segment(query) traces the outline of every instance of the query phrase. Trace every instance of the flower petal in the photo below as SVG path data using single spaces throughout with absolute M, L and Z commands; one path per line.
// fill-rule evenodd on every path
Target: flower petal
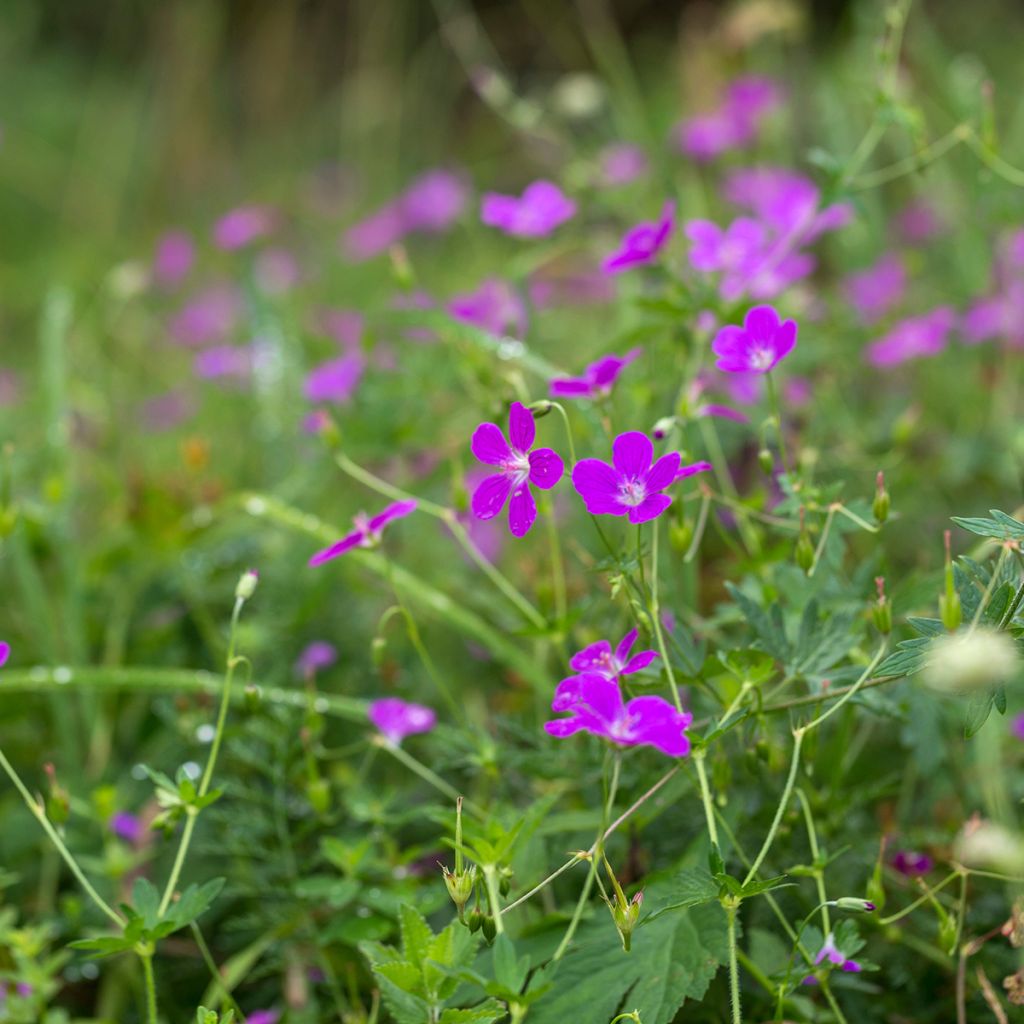
M 673 452 L 659 458 L 648 474 L 645 484 L 648 494 L 660 491 L 671 485 L 677 478 L 681 460 L 679 452 Z
M 556 485 L 562 477 L 564 472 L 564 466 L 561 457 L 551 449 L 543 448 L 531 451 L 528 457 L 530 468 L 528 481 L 542 489 L 549 489 Z
M 553 720 L 544 723 L 544 729 L 550 735 L 557 738 L 562 738 L 570 736 L 580 731 L 585 728 L 583 721 L 575 717 Z
M 675 481 L 681 480 L 705 471 L 709 471 L 713 468 L 710 462 L 701 460 L 695 463 L 680 467 L 675 477 Z
M 653 456 L 653 443 L 643 432 L 631 431 L 617 436 L 613 442 L 613 465 L 621 476 L 632 479 L 638 479 L 648 472 Z
M 628 513 L 629 521 L 634 524 L 639 524 L 656 518 L 664 512 L 671 504 L 672 500 L 669 496 L 662 494 L 649 495 L 640 505 L 629 508 Z
M 512 448 L 516 451 L 526 453 L 532 447 L 535 437 L 535 424 L 533 414 L 519 402 L 513 402 L 510 411 L 510 422 L 509 441 Z
M 765 305 L 751 308 L 747 313 L 744 322 L 745 332 L 760 346 L 771 344 L 779 327 L 779 318 L 777 312 L 770 306 Z
M 597 671 L 604 673 L 609 666 L 612 652 L 610 643 L 606 640 L 601 640 L 590 645 L 575 654 L 570 660 L 569 664 L 571 668 L 578 672 Z
M 513 493 L 509 505 L 509 527 L 512 534 L 517 537 L 521 537 L 528 533 L 536 518 L 537 508 L 528 483 L 524 481 L 516 489 Z
M 684 732 L 690 720 L 688 715 L 682 714 L 660 696 L 644 696 L 632 699 L 626 707 L 626 712 L 633 725 L 631 729 L 631 742 L 650 745 L 669 756 L 678 757 L 686 756 L 690 750 L 690 742 Z
M 371 531 L 375 532 L 379 531 L 390 522 L 395 519 L 407 516 L 417 508 L 417 502 L 415 498 L 390 504 L 376 516 L 370 519 L 367 525 Z
M 591 383 L 583 378 L 557 378 L 550 381 L 550 394 L 554 397 L 591 397 L 592 390 Z
M 615 659 L 617 663 L 623 664 L 628 660 L 629 654 L 638 637 L 638 629 L 634 627 L 622 639 L 616 648 L 615 653 Z
M 316 553 L 309 559 L 308 566 L 314 567 L 332 559 L 357 546 L 361 543 L 365 535 L 364 530 L 357 530 L 350 533 L 333 545 Z
M 597 459 L 583 459 L 576 463 L 572 471 L 573 486 L 582 498 L 588 511 L 594 514 L 609 514 L 620 515 L 625 513 L 626 507 L 619 501 L 618 494 L 619 477 L 613 467 Z
M 798 328 L 795 321 L 787 320 L 781 324 L 775 335 L 774 346 L 776 363 L 784 358 L 795 348 Z
M 659 657 L 658 652 L 651 650 L 646 650 L 639 653 L 624 663 L 621 672 L 622 675 L 632 674 L 640 671 L 652 663 L 655 658 Z
M 479 425 L 474 432 L 471 442 L 471 449 L 474 456 L 481 462 L 491 465 L 500 465 L 511 458 L 511 451 L 499 427 L 492 423 L 487 422 Z
M 497 474 L 486 477 L 480 484 L 473 495 L 471 504 L 474 515 L 480 519 L 491 519 L 501 511 L 512 489 L 513 483 L 511 476 L 503 474 Z

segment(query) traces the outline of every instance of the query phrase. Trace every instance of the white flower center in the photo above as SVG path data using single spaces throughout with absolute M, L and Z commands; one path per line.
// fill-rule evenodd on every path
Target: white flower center
M 635 479 L 629 479 L 619 483 L 618 494 L 621 503 L 631 507 L 635 507 L 641 504 L 647 496 L 646 489 L 644 483 Z
M 513 478 L 516 484 L 522 483 L 528 478 L 530 470 L 530 464 L 527 454 L 513 450 L 512 456 L 503 463 L 502 468 L 505 473 Z
M 751 354 L 751 364 L 752 368 L 760 370 L 766 370 L 770 368 L 773 362 L 774 354 L 770 348 L 764 347 L 758 347 L 753 350 Z

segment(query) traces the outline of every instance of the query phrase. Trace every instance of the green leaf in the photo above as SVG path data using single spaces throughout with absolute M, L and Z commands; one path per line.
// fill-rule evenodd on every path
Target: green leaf
M 496 938 L 493 948 L 493 965 L 495 979 L 504 987 L 513 992 L 518 993 L 526 979 L 529 969 L 529 956 L 517 958 L 514 944 L 507 934 L 503 933 Z
M 732 583 L 726 583 L 726 588 L 740 609 L 755 635 L 763 650 L 784 663 L 789 661 L 791 650 L 781 620 L 781 609 L 775 604 L 770 615 Z
M 716 901 L 719 893 L 719 886 L 711 874 L 701 867 L 688 867 L 682 869 L 671 879 L 666 888 L 665 904 L 656 908 L 645 920 L 649 922 L 669 911 L 680 910 Z
M 786 876 L 778 876 L 773 878 L 762 880 L 755 880 L 742 887 L 741 891 L 741 895 L 746 898 L 785 887 L 792 887 L 795 883 L 785 881 Z
M 1024 540 L 1024 523 L 998 510 L 990 510 L 991 519 L 951 517 L 953 522 L 971 532 L 981 536 L 999 540 Z
M 899 642 L 895 651 L 886 658 L 876 669 L 876 675 L 880 677 L 899 677 L 908 676 L 919 671 L 925 666 L 927 659 L 927 653 L 931 643 L 931 637 L 920 637 Z
M 968 703 L 964 727 L 965 737 L 969 738 L 975 735 L 982 727 L 989 717 L 994 705 L 994 692 L 990 690 L 984 694 L 973 696 Z
M 374 969 L 375 974 L 379 977 L 386 979 L 404 992 L 423 998 L 425 994 L 423 987 L 423 976 L 418 966 L 409 962 L 397 961 L 391 963 L 379 964 Z
M 406 960 L 420 966 L 427 955 L 434 936 L 424 917 L 415 908 L 408 904 L 402 904 L 399 913 L 399 920 L 404 956 Z
M 142 919 L 144 928 L 149 929 L 155 928 L 160 921 L 159 906 L 161 897 L 154 885 L 147 878 L 140 877 L 135 880 L 132 890 L 132 900 L 133 908 Z
M 72 948 L 94 953 L 90 959 L 97 959 L 122 953 L 130 950 L 135 946 L 136 939 L 130 939 L 124 936 L 105 936 L 73 941 L 68 945 Z
M 165 921 L 173 925 L 170 931 L 177 930 L 193 922 L 207 910 L 219 894 L 225 884 L 225 879 L 217 878 L 198 886 L 193 884 L 186 888 L 177 902 L 171 905 L 165 917 Z
M 491 998 L 474 1007 L 464 1009 L 450 1008 L 444 1010 L 439 1019 L 439 1024 L 489 1024 L 502 1018 L 507 1015 L 504 1006 Z

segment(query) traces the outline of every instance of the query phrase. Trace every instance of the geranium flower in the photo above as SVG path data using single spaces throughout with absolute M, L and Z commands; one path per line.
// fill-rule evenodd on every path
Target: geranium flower
M 690 262 L 694 269 L 704 272 L 714 272 L 747 273 L 753 270 L 756 261 L 762 254 L 767 238 L 767 228 L 755 219 L 741 217 L 736 219 L 725 230 L 711 221 L 698 219 L 686 222 L 685 233 L 692 243 L 689 255 Z
M 302 677 L 310 676 L 320 669 L 330 668 L 337 660 L 337 651 L 333 644 L 323 641 L 314 641 L 305 647 L 296 661 L 295 666 L 296 674 Z
M 893 856 L 891 862 L 894 869 L 898 872 L 908 877 L 916 877 L 929 873 L 934 865 L 932 857 L 926 854 L 911 850 L 899 850 Z
M 165 288 L 172 288 L 181 283 L 193 266 L 195 255 L 195 247 L 190 236 L 182 231 L 169 231 L 158 240 L 152 266 L 152 277 L 157 284 Z
M 844 972 L 858 973 L 863 969 L 858 962 L 847 958 L 838 948 L 835 943 L 834 933 L 830 932 L 825 938 L 824 943 L 813 961 L 816 966 L 827 960 L 830 964 L 840 967 Z
M 721 328 L 712 344 L 712 350 L 718 356 L 717 369 L 732 373 L 765 373 L 770 371 L 796 347 L 797 325 L 792 319 L 780 323 L 778 313 L 770 306 L 758 306 L 750 309 L 746 315 L 743 328 L 733 325 Z
M 307 563 L 312 567 L 332 559 L 355 547 L 371 548 L 379 544 L 384 529 L 393 520 L 407 516 L 417 508 L 416 500 L 406 500 L 390 504 L 376 516 L 368 518 L 363 514 L 356 515 L 353 521 L 355 529 L 333 545 L 314 554 Z
M 605 274 L 597 270 L 588 270 L 558 275 L 542 270 L 530 277 L 527 283 L 527 289 L 531 305 L 538 309 L 560 306 L 584 306 L 611 302 L 615 296 L 614 285 Z
M 11 647 L 8 641 L 0 641 L 0 667 L 4 666 L 8 660 L 11 652 Z
M 576 203 L 564 195 L 558 185 L 541 179 L 527 186 L 521 197 L 485 192 L 481 205 L 481 219 L 484 224 L 498 228 L 508 234 L 519 237 L 544 237 L 576 214 Z
M 612 465 L 593 458 L 580 460 L 573 469 L 571 481 L 591 514 L 627 515 L 631 523 L 638 524 L 656 518 L 671 505 L 672 499 L 662 492 L 683 476 L 701 470 L 687 466 L 689 472 L 681 473 L 679 452 L 666 454 L 653 463 L 653 443 L 644 433 L 634 431 L 621 434 L 614 439 Z
M 268 234 L 273 229 L 274 213 L 269 207 L 251 205 L 237 208 L 226 214 L 217 221 L 214 227 L 214 241 L 217 247 L 229 251 L 240 249 Z
M 1018 739 L 1024 740 L 1024 714 L 1016 714 L 1010 722 L 1010 732 Z M 0 666 L 6 658 L 0 649 Z
M 577 653 L 570 659 L 569 666 L 578 673 L 596 673 L 614 681 L 622 675 L 632 674 L 645 668 L 659 655 L 656 651 L 646 650 L 632 656 L 630 655 L 638 637 L 638 630 L 635 628 L 626 634 L 613 652 L 609 641 L 602 640 L 590 645 Z
M 143 836 L 145 829 L 142 822 L 136 815 L 123 811 L 113 813 L 108 823 L 108 827 L 113 834 L 129 843 L 137 843 Z
M 520 403 L 515 401 L 510 410 L 508 442 L 498 425 L 486 422 L 479 425 L 472 436 L 471 451 L 481 463 L 499 468 L 499 472 L 485 478 L 475 491 L 471 502 L 474 515 L 481 519 L 491 519 L 501 512 L 507 501 L 509 505 L 509 530 L 515 537 L 522 537 L 530 530 L 536 517 L 537 509 L 530 488 L 530 484 L 546 490 L 555 486 L 565 472 L 562 460 L 551 448 L 531 450 L 535 437 L 534 415 Z
M 871 324 L 882 318 L 891 308 L 900 302 L 906 289 L 906 271 L 900 256 L 890 253 L 885 255 L 870 268 L 847 276 L 844 282 L 844 290 L 848 301 L 856 309 L 864 323 Z
M 553 397 L 582 398 L 596 398 L 609 396 L 616 381 L 624 368 L 637 359 L 642 352 L 642 348 L 635 348 L 623 356 L 608 355 L 587 366 L 581 377 L 555 378 L 550 383 L 550 392 Z
M 692 722 L 692 714 L 680 711 L 659 696 L 641 696 L 624 703 L 618 682 L 599 673 L 588 672 L 562 681 L 556 689 L 551 708 L 557 712 L 569 712 L 569 717 L 546 722 L 544 728 L 549 735 L 560 739 L 582 731 L 605 738 L 620 746 L 650 745 L 671 757 L 684 757 L 690 752 L 690 744 L 685 731 Z
M 277 1024 L 281 1016 L 280 1011 L 272 1009 L 262 1009 L 248 1013 L 245 1019 L 247 1024 Z
M 945 348 L 950 333 L 956 323 L 956 315 L 951 307 L 940 307 L 929 313 L 902 320 L 881 338 L 867 346 L 864 352 L 867 361 L 877 367 L 886 367 L 899 364 L 912 359 L 935 356 Z
M 526 308 L 521 298 L 509 284 L 501 279 L 491 278 L 482 282 L 476 291 L 455 296 L 448 305 L 448 310 L 455 319 L 474 325 L 499 336 L 509 334 L 515 337 L 522 337 L 526 329 Z
M 602 265 L 605 273 L 617 273 L 650 263 L 664 247 L 674 228 L 675 222 L 675 203 L 670 201 L 664 205 L 660 220 L 640 223 L 625 233 L 618 249 L 606 258 Z
M 422 174 L 411 182 L 399 199 L 403 229 L 408 232 L 416 231 L 437 234 L 448 230 L 461 216 L 469 196 L 469 187 L 464 176 L 460 173 L 445 169 L 433 169 Z
M 779 103 L 781 94 L 776 84 L 769 79 L 755 76 L 747 76 L 734 81 L 728 89 L 723 104 L 716 110 L 686 119 L 676 129 L 680 150 L 693 159 L 702 162 L 710 161 L 725 152 L 748 145 L 756 138 L 761 117 Z
M 436 713 L 429 707 L 395 698 L 383 698 L 370 703 L 368 710 L 368 718 L 378 729 L 387 741 L 397 746 L 406 736 L 430 731 L 436 725 Z
M 360 352 L 354 351 L 343 356 L 327 361 L 314 368 L 307 376 L 304 383 L 304 395 L 311 402 L 331 402 L 341 404 L 348 402 L 354 394 L 365 369 L 365 359 Z
M 605 148 L 599 155 L 599 183 L 606 187 L 615 187 L 625 185 L 647 174 L 649 170 L 649 162 L 645 153 L 639 146 L 627 143 L 616 143 Z
M 242 301 L 240 292 L 232 286 L 215 285 L 197 294 L 182 307 L 172 320 L 169 327 L 170 332 L 175 341 L 182 345 L 200 347 L 222 341 L 234 328 L 242 312 Z

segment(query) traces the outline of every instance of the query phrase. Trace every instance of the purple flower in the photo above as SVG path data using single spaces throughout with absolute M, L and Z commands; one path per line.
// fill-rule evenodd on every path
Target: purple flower
M 230 252 L 247 246 L 258 239 L 270 233 L 273 227 L 274 215 L 270 207 L 251 205 L 237 208 L 227 213 L 217 221 L 214 227 L 214 241 L 217 247 Z
M 469 197 L 469 188 L 462 174 L 443 169 L 434 169 L 424 173 L 412 181 L 400 198 L 399 202 L 404 230 L 408 232 L 419 231 L 430 233 L 441 233 L 448 230 L 459 218 Z
M 531 276 L 527 285 L 530 303 L 538 309 L 548 308 L 556 306 L 582 306 L 610 302 L 615 296 L 614 285 L 603 272 L 594 270 L 556 276 L 542 272 Z
M 11 651 L 10 643 L 5 641 L 0 641 L 0 667 L 3 667 L 8 661 Z
M 145 828 L 142 822 L 136 815 L 123 811 L 118 811 L 113 814 L 108 823 L 109 830 L 115 835 L 129 843 L 137 844 L 144 834 Z
M 652 466 L 653 444 L 645 434 L 633 431 L 621 434 L 613 441 L 613 460 L 611 464 L 593 458 L 580 460 L 573 469 L 572 482 L 590 514 L 628 515 L 630 523 L 638 524 L 656 518 L 671 505 L 672 499 L 662 492 L 675 482 L 680 471 L 681 456 L 676 452 L 662 456 Z
M 264 353 L 263 348 L 257 342 L 247 346 L 219 345 L 206 349 L 196 354 L 193 361 L 193 368 L 196 376 L 205 379 L 215 379 L 243 381 L 250 377 Z
M 656 696 L 641 696 L 624 703 L 618 682 L 599 673 L 586 672 L 558 683 L 552 702 L 552 711 L 569 713 L 569 717 L 546 722 L 544 728 L 550 736 L 561 738 L 583 731 L 605 738 L 620 746 L 650 745 L 671 757 L 684 757 L 690 752 L 690 744 L 685 731 L 692 722 L 692 714 L 678 710 L 663 698 Z
M 897 215 L 896 222 L 897 231 L 905 242 L 911 245 L 922 245 L 945 231 L 945 225 L 933 206 L 924 199 L 912 201 Z
M 448 310 L 454 318 L 481 328 L 495 335 L 509 334 L 515 337 L 522 337 L 526 329 L 526 309 L 521 298 L 508 283 L 499 279 L 487 279 L 481 283 L 475 292 L 461 294 L 453 298 L 448 305 Z
M 384 698 L 371 702 L 368 709 L 368 717 L 389 742 L 397 746 L 408 735 L 430 731 L 436 725 L 436 714 L 431 708 L 418 704 L 406 702 L 398 698 Z
M 347 403 L 352 397 L 359 383 L 365 368 L 365 360 L 360 352 L 356 351 L 328 361 L 317 366 L 307 375 L 304 385 L 305 396 L 311 402 L 332 402 L 338 404 Z
M 964 339 L 968 344 L 975 344 L 994 339 L 1005 339 L 1013 348 L 1024 348 L 1024 281 L 1012 280 L 1005 283 L 1000 292 L 975 302 L 964 315 L 961 327 Z
M 873 365 L 882 368 L 900 364 L 911 359 L 934 356 L 946 347 L 948 336 L 956 322 L 955 312 L 949 307 L 940 307 L 927 314 L 902 320 L 881 338 L 868 345 L 864 351 L 866 360 Z
M 934 865 L 933 859 L 927 854 L 911 850 L 899 850 L 893 856 L 891 862 L 894 869 L 898 872 L 908 877 L 916 877 L 926 874 L 931 871 Z
M 1010 731 L 1012 735 L 1019 739 L 1024 740 L 1024 714 L 1016 714 L 1010 722 Z M 0 666 L 5 659 L 0 649 Z
M 638 630 L 635 628 L 626 634 L 613 652 L 609 641 L 602 640 L 590 645 L 577 653 L 569 660 L 570 667 L 578 673 L 596 673 L 610 680 L 616 680 L 622 675 L 632 674 L 646 668 L 659 654 L 652 650 L 647 650 L 631 656 L 631 652 L 638 637 Z
M 690 263 L 697 271 L 710 272 L 748 273 L 753 270 L 756 260 L 762 255 L 767 237 L 767 229 L 763 224 L 750 218 L 738 218 L 724 230 L 714 223 L 706 220 L 695 220 L 687 222 L 684 231 L 693 244 L 689 254 Z
M 843 971 L 855 973 L 862 971 L 861 965 L 855 961 L 847 958 L 838 948 L 835 943 L 834 934 L 830 932 L 825 938 L 823 945 L 813 961 L 816 966 L 827 960 L 831 964 L 840 967 Z
M 383 207 L 365 219 L 351 226 L 346 232 L 343 239 L 343 247 L 349 259 L 358 262 L 369 259 L 388 249 L 402 239 L 405 232 L 405 221 L 401 203 L 396 201 Z
M 616 143 L 605 148 L 599 155 L 599 182 L 606 187 L 615 187 L 625 185 L 647 174 L 649 170 L 649 163 L 646 155 L 640 147 L 630 143 Z
M 750 309 L 746 315 L 743 328 L 731 325 L 722 328 L 716 336 L 712 345 L 713 352 L 718 356 L 717 369 L 731 373 L 768 373 L 796 347 L 797 325 L 792 319 L 780 323 L 778 313 L 771 306 L 758 306 Z
M 873 266 L 863 271 L 846 276 L 844 288 L 847 299 L 858 312 L 863 322 L 870 324 L 882 318 L 890 309 L 901 301 L 906 287 L 906 271 L 900 256 L 890 253 L 885 255 Z
M 510 532 L 517 537 L 523 537 L 532 527 L 537 511 L 529 484 L 548 490 L 556 485 L 564 473 L 563 460 L 550 448 L 531 450 L 535 437 L 534 415 L 519 402 L 513 402 L 510 411 L 508 442 L 498 425 L 487 422 L 480 424 L 472 436 L 471 449 L 475 457 L 484 464 L 499 467 L 499 472 L 485 478 L 475 491 L 471 502 L 474 515 L 485 520 L 495 517 L 509 501 L 508 519 Z
M 379 543 L 385 527 L 393 520 L 407 516 L 417 508 L 416 500 L 407 500 L 390 504 L 376 516 L 368 518 L 363 514 L 356 515 L 353 521 L 355 529 L 333 545 L 314 554 L 307 563 L 312 567 L 337 557 L 347 551 L 356 547 L 373 548 Z
M 329 668 L 337 661 L 337 650 L 332 644 L 322 641 L 314 641 L 305 647 L 296 661 L 295 668 L 297 675 L 304 677 L 311 676 L 319 670 Z
M 173 318 L 169 327 L 172 337 L 180 344 L 193 347 L 200 347 L 221 341 L 235 326 L 242 310 L 240 293 L 232 286 L 216 285 L 201 292 L 186 303 Z
M 679 149 L 697 161 L 709 161 L 727 151 L 748 145 L 756 138 L 760 119 L 780 103 L 781 93 L 776 84 L 769 79 L 756 76 L 746 76 L 736 80 L 729 86 L 722 106 L 717 110 L 692 117 L 682 122 L 677 129 Z
M 675 226 L 675 203 L 670 201 L 665 204 L 659 221 L 641 222 L 625 233 L 618 249 L 607 257 L 602 265 L 605 272 L 610 274 L 622 272 L 652 262 L 666 244 Z
M 272 1009 L 262 1009 L 248 1013 L 245 1018 L 246 1024 L 277 1024 L 280 1018 L 280 1011 Z
M 162 287 L 172 288 L 181 283 L 191 270 L 195 257 L 195 247 L 190 236 L 182 231 L 172 231 L 165 234 L 158 240 L 152 266 L 153 280 Z
M 555 378 L 550 383 L 550 392 L 553 397 L 578 398 L 596 398 L 608 396 L 623 369 L 640 356 L 643 350 L 639 348 L 634 348 L 623 356 L 608 355 L 587 366 L 582 376 L 570 378 Z
M 485 192 L 481 205 L 481 219 L 484 224 L 498 228 L 507 234 L 519 237 L 544 237 L 576 214 L 576 203 L 564 195 L 558 186 L 548 181 L 540 180 L 527 186 L 521 197 Z

